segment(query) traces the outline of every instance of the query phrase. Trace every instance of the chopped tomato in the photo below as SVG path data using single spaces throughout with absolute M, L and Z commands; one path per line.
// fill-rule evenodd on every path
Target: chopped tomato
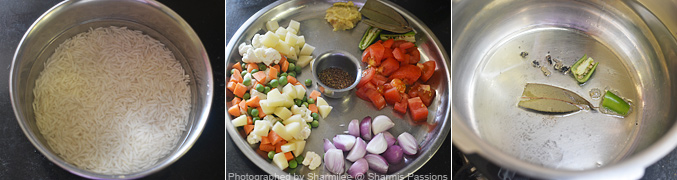
M 383 59 L 392 58 L 394 58 L 392 51 L 394 51 L 390 48 L 384 48 L 384 52 Z
M 379 110 L 383 109 L 386 105 L 386 102 L 383 96 L 375 90 L 371 89 L 368 89 L 366 93 L 367 96 L 375 107 Z
M 388 58 L 384 61 L 383 61 L 380 67 L 381 67 L 381 73 L 386 76 L 388 76 L 397 70 L 400 66 L 398 61 L 393 58 Z
M 366 49 L 370 51 L 370 54 L 368 58 L 367 63 L 372 66 L 379 66 L 381 63 L 381 59 L 382 61 L 385 49 L 385 48 L 381 43 L 377 42 L 368 47 L 368 49 Z
M 401 100 L 400 102 L 396 102 L 393 109 L 397 112 L 404 114 L 406 114 L 407 110 L 408 99 L 407 94 L 401 94 Z
M 421 101 L 427 106 L 431 106 L 430 105 L 434 99 L 437 92 L 433 90 L 430 85 L 429 85 L 417 83 L 415 85 L 410 88 L 408 96 L 413 97 L 420 97 Z
M 402 79 L 405 84 L 412 84 L 418 80 L 421 75 L 421 70 L 419 67 L 412 65 L 405 65 L 403 66 L 402 66 L 390 76 L 390 78 L 395 79 Z
M 370 82 L 376 72 L 376 69 L 374 68 L 369 68 L 362 72 L 362 76 L 359 83 L 357 85 L 358 88 L 363 86 L 368 82 Z
M 401 44 L 408 42 L 409 41 L 401 40 L 395 40 L 392 45 L 391 48 L 399 48 Z
M 366 101 L 370 101 L 370 100 L 366 94 L 366 93 L 368 89 L 369 88 L 363 87 L 362 88 L 358 88 L 357 92 L 356 90 L 356 95 L 360 98 Z
M 394 48 L 392 52 L 394 58 L 399 61 L 402 62 L 404 61 L 404 53 L 398 48 Z
M 382 86 L 383 85 L 387 82 L 388 78 L 380 74 L 375 74 L 371 81 L 374 85 L 378 87 L 378 86 Z
M 389 84 L 393 87 L 396 88 L 399 93 L 405 93 L 406 89 L 406 86 L 402 80 L 398 79 L 392 79 Z
M 403 50 L 406 50 L 410 48 L 415 47 L 415 46 L 416 45 L 411 42 L 407 42 L 409 41 L 405 42 L 399 45 L 399 48 Z
M 395 42 L 394 39 L 390 39 L 386 40 L 384 43 L 383 41 L 383 46 L 387 48 L 391 48 L 394 42 Z
M 408 99 L 408 105 L 410 112 L 410 113 L 412 120 L 417 121 L 425 121 L 427 118 L 428 114 L 428 110 L 419 97 L 416 97 Z
M 412 62 L 416 63 L 420 61 L 420 53 L 418 49 L 416 48 L 411 48 L 407 51 L 410 56 L 409 62 L 411 63 Z
M 434 72 L 436 67 L 436 63 L 433 61 L 426 61 L 426 62 L 421 65 L 423 65 L 422 72 L 420 80 L 423 82 L 427 82 L 430 77 L 432 76 Z
M 401 101 L 401 97 L 400 94 L 396 88 L 389 88 L 385 90 L 383 94 L 385 99 L 388 104 L 394 104 Z

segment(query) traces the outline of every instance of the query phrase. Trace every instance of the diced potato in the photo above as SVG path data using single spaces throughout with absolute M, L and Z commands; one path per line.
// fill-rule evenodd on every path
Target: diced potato
M 301 123 L 305 123 L 305 120 L 302 119 L 302 115 L 298 114 L 294 114 L 296 115 L 293 115 L 286 120 L 283 121 L 284 124 L 289 124 L 295 122 Z
M 251 144 L 255 144 L 260 142 L 262 138 L 260 137 L 262 136 L 259 136 L 253 133 L 250 133 L 247 137 L 247 139 L 246 137 L 248 143 Z
M 293 143 L 297 146 L 296 147 L 292 152 L 295 156 L 300 156 L 302 153 L 305 147 L 306 141 L 301 141 L 303 140 L 299 141 L 297 141 Z M 301 163 L 300 161 L 299 163 Z
M 290 20 L 288 27 L 289 28 L 295 29 L 296 31 L 297 32 L 298 32 L 300 27 L 300 23 L 294 20 Z
M 286 124 L 285 127 L 287 133 L 293 137 L 298 134 L 301 130 L 302 129 L 299 122 L 291 122 L 293 123 Z
M 287 56 L 291 53 L 289 51 L 291 47 L 288 44 L 282 40 L 278 40 L 278 42 L 274 49 L 286 56 Z
M 287 100 L 287 98 L 282 95 L 277 88 L 272 90 L 267 94 L 267 100 L 268 106 L 273 107 L 275 107 L 284 106 Z M 267 112 L 266 114 L 268 114 Z
M 268 31 L 274 31 L 278 29 L 279 27 L 279 25 L 277 21 L 271 21 L 273 20 L 269 21 L 266 23 L 266 27 Z
M 290 83 L 289 83 L 282 88 L 283 89 L 283 93 L 281 94 L 287 95 L 291 98 L 293 98 L 291 99 L 297 98 L 297 92 L 294 86 Z
M 299 51 L 302 48 L 305 43 L 305 39 L 303 35 L 299 35 L 301 36 L 298 36 L 297 42 L 295 46 L 298 47 Z
M 243 126 L 247 124 L 247 119 L 246 115 L 242 115 L 236 118 L 231 121 L 234 126 L 237 127 Z
M 315 47 L 310 45 L 306 43 L 307 44 L 304 44 L 299 54 L 300 55 L 311 55 L 315 48 Z
M 289 59 L 298 60 L 297 51 L 295 47 L 290 47 L 289 54 L 287 54 L 287 58 Z
M 289 96 L 289 94 L 284 94 L 282 95 L 285 99 L 283 106 L 284 107 L 289 108 L 293 106 L 294 104 L 294 99 Z
M 302 68 L 308 65 L 313 58 L 311 57 L 313 56 L 307 55 L 300 55 L 298 59 L 296 64 L 297 66 L 301 66 Z
M 259 102 L 260 106 L 262 109 L 263 113 L 267 114 L 271 114 L 276 110 L 274 109 L 278 106 L 270 106 L 270 104 L 266 101 L 268 100 L 260 100 Z
M 281 27 L 280 27 L 275 31 L 275 35 L 276 33 L 280 39 L 284 40 L 286 36 L 287 32 L 287 30 Z
M 273 160 L 274 164 L 276 164 L 279 168 L 283 170 L 287 168 L 288 167 L 288 163 L 284 154 L 284 153 L 281 152 L 274 155 Z
M 285 38 L 285 41 L 288 45 L 293 47 L 296 46 L 296 45 L 298 41 L 298 36 L 294 34 L 293 33 L 288 31 Z
M 277 107 L 274 113 L 276 115 L 283 120 L 287 120 L 288 118 L 292 116 L 292 114 L 290 110 L 285 107 Z
M 289 27 L 286 28 L 286 29 L 288 33 L 290 33 L 296 35 L 298 34 L 298 31 Z
M 281 148 L 282 153 L 284 153 L 292 151 L 296 149 L 297 148 L 297 144 L 295 143 L 286 143 L 288 144 L 281 145 L 280 150 Z
M 268 31 L 261 39 L 261 43 L 266 47 L 272 48 L 276 47 L 277 44 L 279 40 L 278 36 L 274 33 L 270 31 Z
M 291 112 L 295 115 L 299 114 L 303 114 L 304 113 L 304 109 L 303 111 L 299 106 L 295 105 L 294 104 L 291 108 Z
M 257 135 L 258 136 L 267 136 L 269 132 L 269 131 L 272 126 L 269 121 L 265 121 L 259 120 L 257 121 L 255 121 L 254 126 L 255 124 L 254 129 L 252 132 L 252 133 Z
M 320 115 L 324 118 L 329 115 L 329 114 L 333 108 L 333 107 L 326 105 L 321 105 L 323 106 L 318 106 L 318 108 Z
M 293 136 L 287 132 L 285 126 L 281 124 L 283 123 L 275 122 L 277 123 L 273 126 L 272 130 L 281 137 L 287 141 L 292 140 L 293 138 Z
M 321 97 L 317 97 L 316 104 L 317 102 L 317 106 L 328 105 L 328 103 Z
M 306 90 L 304 86 L 302 85 L 295 85 L 294 88 L 295 86 L 296 94 L 296 98 L 301 99 L 303 98 L 306 92 Z

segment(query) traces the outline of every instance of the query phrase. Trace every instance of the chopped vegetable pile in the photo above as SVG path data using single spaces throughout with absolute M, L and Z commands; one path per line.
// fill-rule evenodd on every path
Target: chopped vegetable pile
M 428 115 L 428 111 L 427 107 L 431 105 L 437 92 L 429 85 L 425 84 L 433 75 L 435 71 L 436 65 L 435 61 L 426 61 L 421 63 L 420 53 L 416 46 L 413 42 L 402 40 L 387 39 L 386 41 L 379 40 L 365 49 L 362 56 L 362 62 L 368 63 L 368 68 L 363 72 L 362 77 L 357 87 L 356 95 L 362 99 L 371 102 L 378 110 L 382 109 L 388 104 L 394 105 L 394 110 L 405 115 L 408 107 L 411 118 L 415 121 L 425 121 Z M 401 36 L 412 36 L 408 33 Z
M 264 35 L 257 34 L 253 37 L 251 46 L 243 42 L 239 48 L 243 63 L 237 62 L 231 68 L 227 88 L 234 96 L 227 111 L 233 117 L 232 124 L 236 127 L 242 127 L 246 136 L 247 142 L 251 144 L 259 144 L 258 150 L 268 153 L 268 158 L 281 169 L 290 168 L 295 168 L 300 164 L 309 165 L 311 169 L 318 167 L 322 162 L 316 154 L 308 152 L 305 162 L 302 155 L 307 139 L 311 133 L 311 129 L 319 126 L 319 117 L 325 118 L 332 109 L 317 90 L 313 90 L 308 96 L 306 86 L 312 86 L 312 81 L 307 78 L 305 82 L 296 80 L 296 74 L 301 73 L 303 67 L 307 66 L 313 59 L 311 55 L 315 48 L 307 44 L 303 36 L 296 36 L 301 23 L 291 20 L 287 29 L 279 27 L 276 21 L 269 21 L 265 26 L 270 30 Z M 271 31 L 276 28 L 276 32 Z

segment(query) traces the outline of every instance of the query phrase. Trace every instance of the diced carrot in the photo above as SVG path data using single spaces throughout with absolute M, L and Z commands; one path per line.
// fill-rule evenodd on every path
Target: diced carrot
M 271 66 L 271 68 L 276 68 L 274 69 L 278 70 L 278 73 L 280 69 L 280 65 L 278 64 L 274 64 L 276 65 Z
M 298 82 L 296 78 L 292 76 L 287 76 L 287 79 L 289 83 L 294 84 L 297 82 Z
M 272 130 L 270 130 L 268 136 L 267 136 L 269 139 L 272 145 L 276 145 L 278 143 L 284 140 L 282 137 L 277 134 Z
M 270 146 L 271 143 L 268 138 L 267 136 L 262 136 L 261 139 L 261 144 L 269 144 Z
M 286 160 L 289 161 L 293 159 L 294 159 L 294 157 L 291 152 L 288 152 L 284 153 Z
M 230 80 L 228 81 L 232 81 L 236 82 L 241 83 L 243 82 L 243 77 L 241 75 L 240 71 L 236 70 L 233 72 L 236 72 L 232 74 Z
M 235 95 L 239 97 L 243 97 L 247 90 L 246 86 L 242 85 L 244 84 L 239 83 L 238 82 L 235 86 L 233 93 Z
M 253 131 L 254 128 L 254 125 L 246 125 L 244 126 L 245 134 L 248 135 Z
M 264 71 L 260 71 L 255 73 L 254 72 L 253 76 L 259 83 L 264 84 L 265 84 L 267 80 L 266 73 Z
M 315 90 L 314 90 L 310 93 L 309 98 L 316 100 L 317 100 L 317 97 L 321 96 L 321 93 L 319 91 Z
M 246 105 L 249 107 L 259 107 L 259 103 L 260 99 L 258 96 L 255 96 L 253 97 L 248 100 L 247 99 Z
M 281 145 L 287 144 L 287 141 L 286 140 L 282 140 L 282 141 L 278 143 L 275 145 L 276 149 L 276 153 L 278 153 L 282 152 L 281 149 Z
M 282 58 L 278 64 L 281 66 L 281 72 L 287 72 L 289 64 L 289 63 L 286 58 Z
M 244 101 L 242 101 L 238 104 L 242 112 L 247 112 L 247 108 L 246 101 L 242 100 Z
M 247 72 L 250 72 L 255 69 L 258 70 L 258 65 L 255 63 L 251 63 L 247 64 Z
M 279 65 L 275 65 L 275 66 L 270 67 L 268 74 L 268 80 L 277 79 L 277 75 L 279 71 Z
M 241 72 L 242 70 L 241 63 L 236 62 L 232 67 L 234 69 L 236 69 Z
M 238 82 L 230 81 L 227 83 L 227 89 L 231 91 L 231 92 L 234 91 L 235 87 L 235 86 L 237 83 Z
M 266 115 L 263 111 L 261 107 L 260 106 L 255 108 L 258 110 L 258 113 L 259 111 L 258 116 L 259 118 L 263 119 Z
M 265 152 L 273 151 L 275 150 L 275 146 L 270 144 L 265 144 L 261 143 L 259 146 L 259 149 Z
M 253 125 L 253 118 L 251 116 L 247 116 L 247 125 Z
M 309 104 L 308 107 L 309 110 L 311 110 L 311 112 L 316 113 L 318 113 L 318 108 L 316 104 Z
M 232 106 L 228 109 L 228 113 L 231 115 L 236 117 L 241 115 L 240 112 L 240 107 L 239 109 L 238 105 L 234 105 Z
M 231 101 L 233 106 L 236 106 L 240 103 L 241 99 L 237 97 L 234 97 L 232 101 Z

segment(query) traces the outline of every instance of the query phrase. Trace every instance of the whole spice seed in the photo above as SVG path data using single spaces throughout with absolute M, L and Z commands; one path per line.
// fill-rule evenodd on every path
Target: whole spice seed
M 350 76 L 347 72 L 342 69 L 333 67 L 331 67 L 321 71 L 318 75 L 321 82 L 329 87 L 336 89 L 343 89 L 350 86 L 350 85 L 354 83 L 354 77 Z

